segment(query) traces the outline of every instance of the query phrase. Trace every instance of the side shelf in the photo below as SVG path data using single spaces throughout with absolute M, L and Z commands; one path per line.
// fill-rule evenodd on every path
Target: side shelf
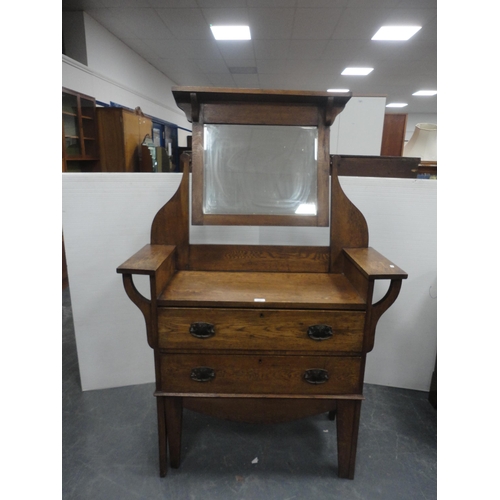
M 366 248 L 343 248 L 344 253 L 347 257 L 366 278 L 370 280 L 379 279 L 405 279 L 409 276 L 404 271 L 371 247 Z

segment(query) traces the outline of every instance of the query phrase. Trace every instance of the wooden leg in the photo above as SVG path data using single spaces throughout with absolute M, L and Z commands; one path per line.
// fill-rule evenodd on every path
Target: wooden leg
M 159 457 L 160 477 L 165 477 L 167 473 L 167 439 L 166 430 L 165 407 L 165 398 L 160 396 L 156 398 L 157 402 L 158 429 L 159 449 Z
M 361 405 L 361 401 L 357 400 L 337 400 L 337 432 L 338 454 L 338 473 L 339 477 L 343 478 L 354 479 L 355 464 L 360 413 Z
M 170 459 L 170 466 L 173 468 L 178 468 L 180 464 L 181 444 L 182 418 L 183 406 L 182 397 L 166 397 L 165 402 L 167 433 L 168 446 Z

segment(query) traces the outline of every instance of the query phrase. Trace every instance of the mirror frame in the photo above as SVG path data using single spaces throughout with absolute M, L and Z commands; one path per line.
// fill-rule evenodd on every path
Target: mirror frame
M 337 114 L 341 112 L 352 95 L 299 91 L 268 91 L 257 89 L 223 89 L 188 87 L 174 87 L 172 91 L 179 107 L 185 111 L 188 120 L 192 122 L 192 225 L 240 225 L 263 226 L 329 226 L 329 218 L 330 126 Z M 318 128 L 317 180 L 317 213 L 313 215 L 211 214 L 203 213 L 204 175 L 203 153 L 204 149 L 204 124 L 245 125 L 280 125 L 313 126 Z

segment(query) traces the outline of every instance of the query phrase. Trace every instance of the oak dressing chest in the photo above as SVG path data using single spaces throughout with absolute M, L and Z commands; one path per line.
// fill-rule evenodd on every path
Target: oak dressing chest
M 329 128 L 350 98 L 349 94 L 179 87 L 173 89 L 174 98 L 193 126 L 192 153 L 183 155 L 183 176 L 177 192 L 159 211 L 152 222 L 151 242 L 119 267 L 128 296 L 144 315 L 148 342 L 154 351 L 158 421 L 160 476 L 167 474 L 167 451 L 171 468 L 180 466 L 183 407 L 226 419 L 247 422 L 276 423 L 326 412 L 337 421 L 338 476 L 353 479 L 366 355 L 373 347 L 377 321 L 396 299 L 407 273 L 368 246 L 368 230 L 364 217 L 343 193 L 336 174 L 341 157 L 329 155 Z M 329 246 L 227 245 L 191 245 L 189 233 L 190 170 L 192 170 L 192 224 L 271 226 L 330 226 Z M 135 273 L 150 276 L 150 299 L 140 295 L 133 282 Z M 378 303 L 372 303 L 374 281 L 380 279 L 390 281 L 387 293 Z

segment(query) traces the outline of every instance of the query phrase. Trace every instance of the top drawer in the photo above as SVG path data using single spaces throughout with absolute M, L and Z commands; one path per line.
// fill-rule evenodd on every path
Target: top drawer
M 293 351 L 344 352 L 362 352 L 365 312 L 346 311 L 247 309 L 171 308 L 158 308 L 158 319 L 159 349 L 279 350 Z

